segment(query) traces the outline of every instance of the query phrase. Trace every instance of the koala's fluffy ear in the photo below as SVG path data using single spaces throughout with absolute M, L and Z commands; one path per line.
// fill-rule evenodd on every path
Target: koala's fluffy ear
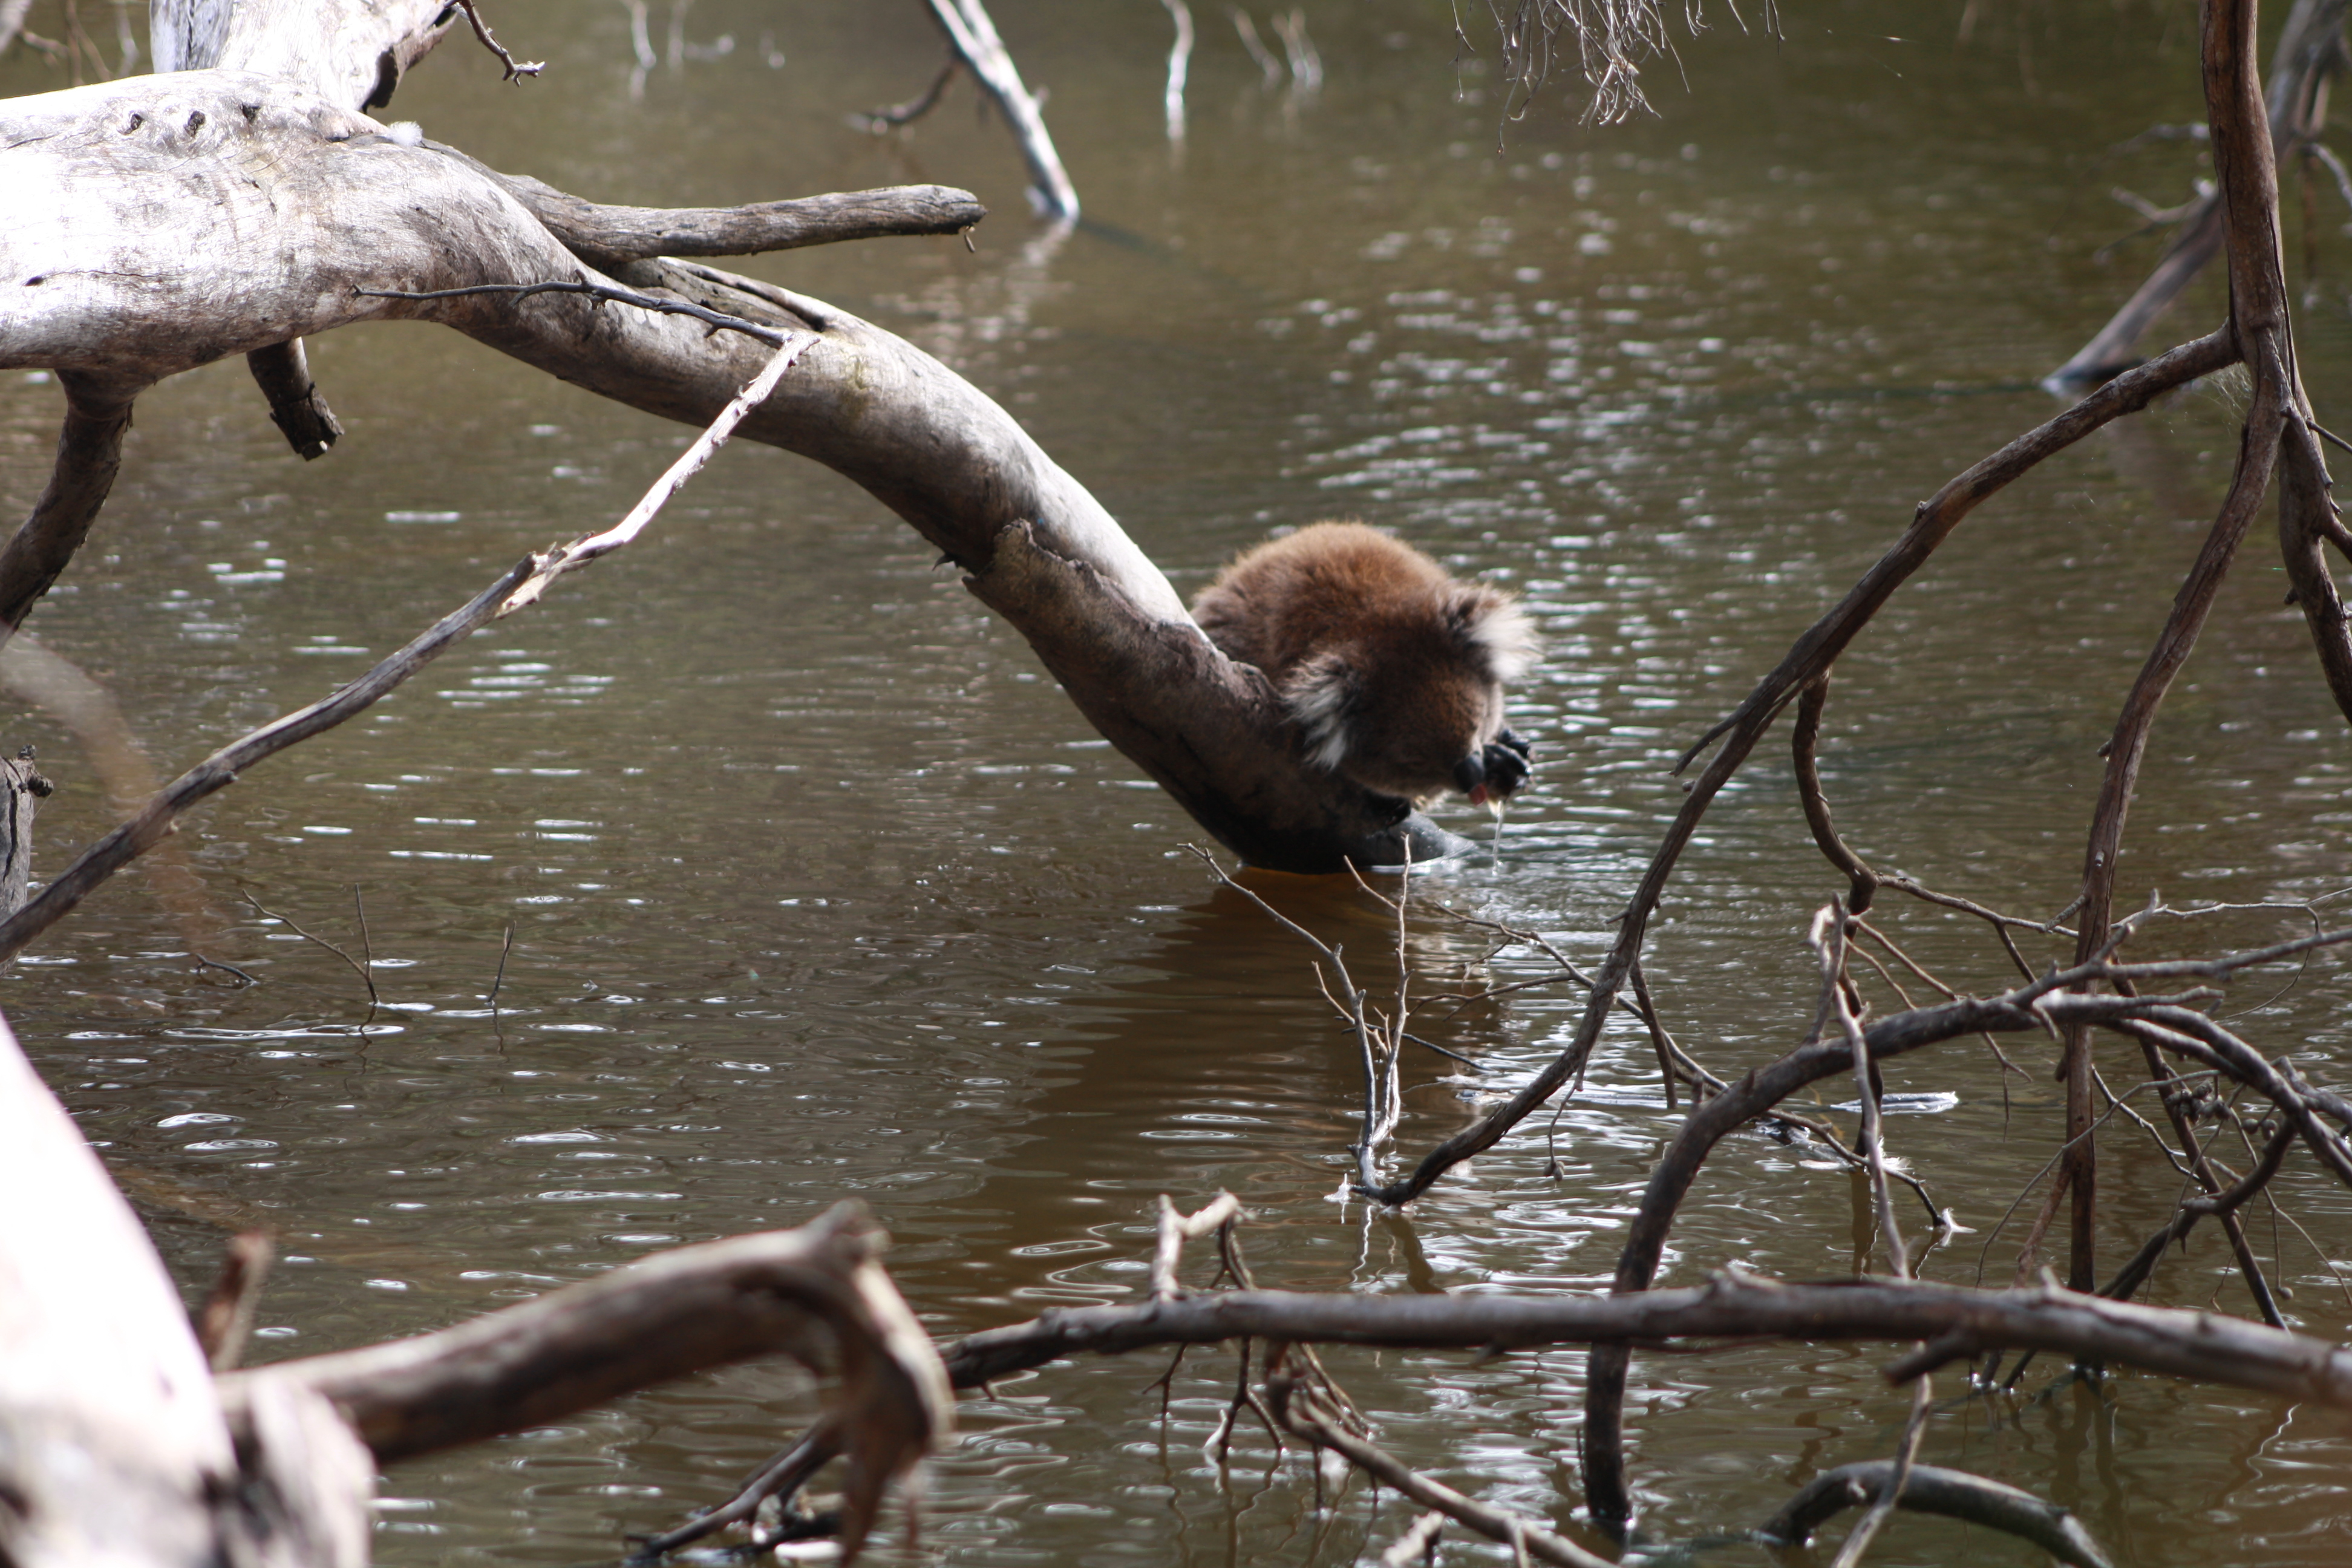
M 1532 623 L 1514 600 L 1488 587 L 1459 584 L 1451 590 L 1446 609 L 1447 618 L 1470 648 L 1486 665 L 1493 680 L 1505 685 L 1515 681 L 1535 665 L 1540 650 Z
M 1292 716 L 1307 737 L 1310 761 L 1319 768 L 1337 770 L 1351 746 L 1350 720 L 1359 686 L 1356 671 L 1341 654 L 1327 650 L 1302 662 L 1293 669 L 1283 684 L 1282 697 Z

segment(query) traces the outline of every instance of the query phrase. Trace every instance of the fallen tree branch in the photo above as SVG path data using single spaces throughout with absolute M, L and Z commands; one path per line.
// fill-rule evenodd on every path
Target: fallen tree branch
M 1937 1365 L 1996 1348 L 2044 1350 L 2352 1410 L 2352 1349 L 2217 1314 L 2140 1306 L 2049 1287 L 2000 1290 L 1876 1279 L 1792 1285 L 1742 1272 L 1722 1272 L 1699 1286 L 1597 1297 L 1319 1294 L 1248 1289 L 1129 1305 L 1056 1309 L 1027 1322 L 979 1331 L 940 1348 L 950 1382 L 966 1389 L 1075 1353 L 1114 1354 L 1159 1345 L 1215 1342 L 1242 1336 L 1310 1344 L 1501 1352 L 1549 1345 L 1623 1343 L 1696 1349 L 1698 1342 L 1783 1339 L 1811 1342 L 1926 1341 L 1929 1350 L 1886 1367 L 1887 1381 L 1899 1384 Z
M 1914 1465 L 1898 1502 L 1900 1508 L 1954 1518 L 2016 1536 L 2072 1568 L 2110 1568 L 2110 1560 L 2074 1513 L 2018 1489 L 1956 1469 Z M 1759 1533 L 1786 1547 L 1803 1547 L 1822 1524 L 1848 1507 L 1861 1505 L 1885 1488 L 1895 1468 L 1890 1461 L 1868 1461 L 1836 1468 L 1815 1478 L 1762 1527 Z
M 864 113 L 848 115 L 848 123 L 854 128 L 878 136 L 914 121 L 933 110 L 962 63 L 962 58 L 951 45 L 946 60 L 929 86 L 915 98 Z
M 380 1465 L 545 1424 L 659 1382 L 766 1353 L 787 1353 L 819 1371 L 839 1365 L 838 1421 L 850 1459 L 842 1549 L 853 1555 L 873 1520 L 886 1487 L 952 1430 L 952 1403 L 939 1357 L 877 1260 L 885 1238 L 861 1207 L 843 1204 L 801 1229 L 740 1237 L 662 1253 L 499 1312 L 426 1335 L 224 1375 L 218 1384 L 233 1419 L 266 1386 L 289 1386 L 322 1396 L 347 1418 Z
M 2218 184 L 2193 203 L 2156 268 L 2135 293 L 2080 350 L 2045 378 L 2044 384 L 2058 389 L 2080 387 L 2109 377 L 2128 367 L 2135 343 L 2222 248 L 2228 226 L 2223 191 Z M 2348 0 L 2295 0 L 2281 30 L 2270 70 L 2265 119 L 2278 162 L 2315 143 L 2325 123 L 2328 83 L 2345 63 L 2343 35 Z
M 1338 1455 L 1414 1503 L 1439 1511 L 1529 1558 L 1567 1568 L 1616 1568 L 1612 1563 L 1517 1515 L 1480 1503 L 1412 1469 L 1324 1413 L 1320 1401 L 1285 1373 L 1268 1381 L 1272 1407 L 1285 1430 Z
M 287 438 L 293 450 L 307 462 L 324 456 L 343 434 L 343 429 L 320 394 L 310 372 L 302 342 L 298 338 L 272 347 L 256 350 L 247 355 L 248 367 L 268 403 L 271 420 Z
M 2271 1094 L 2287 1114 L 2300 1114 L 2303 1136 L 2352 1182 L 2352 1149 L 2322 1126 L 2299 1092 L 2253 1051 L 2203 1015 L 2163 998 L 2060 990 L 2070 973 L 2055 972 L 1992 999 L 1963 998 L 1882 1018 L 1863 1030 L 1869 1057 L 1876 1062 L 1968 1034 L 2057 1030 L 2075 1026 L 2154 1030 L 2161 1042 Z M 1627 1232 L 1612 1288 L 1622 1293 L 1644 1293 L 1654 1279 L 1675 1214 L 1716 1144 L 1803 1087 L 1853 1069 L 1854 1051 L 1841 1038 L 1803 1045 L 1696 1106 L 1655 1163 Z M 1631 1500 L 1623 1471 L 1623 1404 L 1632 1348 L 1622 1343 L 1596 1347 L 1587 1371 L 1582 1455 L 1588 1498 L 1601 1517 L 1627 1518 Z
M 1214 1199 L 1191 1215 L 1181 1215 L 1164 1194 L 1160 1195 L 1154 1255 L 1150 1268 L 1151 1293 L 1154 1300 L 1173 1300 L 1182 1292 L 1177 1275 L 1185 1241 L 1214 1234 L 1242 1217 L 1242 1206 L 1230 1192 L 1220 1191 Z
M 1064 223 L 1075 223 L 1080 214 L 1079 200 L 1047 130 L 1038 100 L 1027 88 L 982 0 L 927 0 L 950 45 L 997 107 L 1013 132 L 1033 183 L 1031 197 L 1041 214 Z

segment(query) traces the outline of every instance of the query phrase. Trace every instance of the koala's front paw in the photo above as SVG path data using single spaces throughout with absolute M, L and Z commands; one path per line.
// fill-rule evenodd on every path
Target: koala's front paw
M 1484 749 L 1481 758 L 1487 792 L 1497 797 L 1507 796 L 1515 792 L 1526 782 L 1529 770 L 1531 747 L 1528 742 L 1507 729 Z

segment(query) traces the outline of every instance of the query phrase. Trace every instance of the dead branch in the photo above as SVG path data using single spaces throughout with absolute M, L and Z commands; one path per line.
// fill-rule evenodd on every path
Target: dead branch
M 2074 1514 L 2020 1489 L 1961 1471 L 1938 1467 L 1913 1466 L 1899 1505 L 1906 1509 L 1954 1518 L 2019 1537 L 2072 1568 L 2110 1568 L 2110 1561 Z M 1895 1467 L 1886 1461 L 1870 1461 L 1834 1468 L 1812 1479 L 1761 1528 L 1760 1534 L 1786 1546 L 1803 1547 L 1822 1525 L 1847 1507 L 1856 1506 L 1885 1489 Z
M 2096 383 L 2128 366 L 2134 344 L 2223 247 L 2228 222 L 2222 187 L 2217 184 L 2191 205 L 2157 268 L 2116 313 L 2068 362 L 2045 377 L 2045 384 L 2064 389 Z M 2327 85 L 2343 66 L 2347 0 L 2295 0 L 2284 26 L 2272 62 L 2266 110 L 2255 123 L 2267 124 L 2275 163 L 2315 143 L 2325 124 Z
M 1171 145 L 1181 145 L 1186 134 L 1185 95 L 1190 58 L 1194 42 L 1194 23 L 1185 0 L 1161 0 L 1174 25 L 1174 36 L 1169 57 L 1164 101 L 1167 137 Z
M 1197 846 L 1186 847 L 1212 870 L 1219 881 L 1249 900 L 1272 919 L 1307 942 L 1317 953 L 1318 979 L 1326 963 L 1340 990 L 1336 996 L 1326 987 L 1325 997 L 1349 1029 L 1358 1045 L 1363 1077 L 1363 1099 L 1360 1135 L 1353 1148 L 1359 1186 L 1369 1191 L 1377 1181 L 1378 1150 L 1391 1138 L 1402 1117 L 1402 1102 L 1398 1071 L 1409 981 L 1405 963 L 1402 900 L 1388 900 L 1370 889 L 1350 861 L 1346 867 L 1360 887 L 1397 912 L 1398 995 L 1396 1016 L 1382 1025 L 1372 1023 L 1368 992 L 1356 984 L 1347 968 L 1340 950 L 1327 944 L 1223 870 L 1213 857 Z M 1410 876 L 1410 844 L 1405 875 Z
M 1282 79 L 1283 67 L 1279 59 L 1266 47 L 1248 13 L 1236 5 L 1229 8 L 1229 15 L 1247 53 L 1261 70 L 1263 89 L 1270 89 Z
M 2218 1218 L 2261 1316 L 2273 1327 L 2285 1327 L 2284 1320 L 2235 1210 L 2277 1170 L 2267 1152 L 2258 1165 L 2268 1172 L 2242 1195 L 2232 1197 L 2225 1194 L 2193 1126 L 2186 1097 L 2168 1089 L 2177 1080 L 2151 1039 L 2139 1041 L 2151 1078 L 2168 1086 L 2161 1100 L 2192 1180 L 2209 1195 L 2197 1205 L 2184 1202 L 2166 1228 L 2167 1243 L 2147 1247 L 2112 1279 L 2104 1293 L 2126 1300 L 2135 1294 L 2162 1254 L 2164 1246 L 2184 1237 L 2198 1219 L 2210 1213 Z M 2283 1160 L 2292 1124 L 2282 1122 L 2276 1154 Z
M 1318 1294 L 1251 1289 L 1132 1305 L 1055 1309 L 1028 1322 L 980 1331 L 941 1348 L 952 1384 L 966 1389 L 1072 1354 L 1115 1354 L 1167 1344 L 1210 1343 L 1244 1335 L 1294 1343 L 1501 1352 L 1559 1344 L 1635 1344 L 1691 1350 L 1709 1343 L 1780 1338 L 1810 1342 L 1924 1342 L 1927 1348 L 1885 1368 L 1888 1383 L 1899 1384 L 1944 1363 L 2000 1347 L 2077 1355 L 2174 1376 L 2352 1409 L 2352 1349 L 2217 1314 L 2125 1304 L 2051 1286 L 2010 1291 L 1876 1279 L 1797 1285 L 1728 1270 L 1702 1285 L 1601 1297 Z
M 232 1370 L 239 1363 L 250 1334 L 275 1249 L 269 1232 L 251 1229 L 230 1237 L 226 1247 L 222 1271 L 196 1318 L 197 1340 L 211 1369 L 216 1373 Z
M 131 402 L 140 386 L 97 374 L 61 371 L 58 375 L 68 402 L 51 478 L 26 521 L 0 550 L 0 641 L 12 634 L 78 552 L 113 484 L 120 466 L 121 440 L 130 425 Z
M 813 1424 L 796 1441 L 771 1458 L 743 1480 L 733 1498 L 670 1531 L 638 1540 L 631 1562 L 649 1562 L 727 1527 L 754 1518 L 761 1505 L 772 1497 L 788 1502 L 824 1466 L 842 1452 L 843 1441 L 840 1420 L 829 1414 Z
M 1380 1568 L 1406 1568 L 1417 1559 L 1423 1560 L 1433 1567 L 1435 1550 L 1448 1515 L 1433 1510 L 1423 1514 L 1383 1552 L 1379 1560 Z
M 225 1375 L 219 1388 L 234 1416 L 267 1387 L 289 1387 L 324 1396 L 349 1422 L 381 1464 L 551 1422 L 655 1383 L 759 1355 L 784 1352 L 820 1371 L 838 1365 L 850 1472 L 845 1491 L 843 1551 L 853 1555 L 873 1521 L 885 1488 L 952 1429 L 951 1399 L 939 1357 L 877 1260 L 886 1239 L 860 1208 L 844 1204 L 799 1230 L 743 1237 L 667 1251 L 499 1312 L 427 1335 Z
M 2189 654 L 2280 458 L 2287 430 L 2306 410 L 2294 364 L 2280 249 L 2274 134 L 2264 109 L 2254 56 L 2253 0 L 2231 0 L 2204 9 L 2202 52 L 2214 165 L 2224 205 L 2231 289 L 2230 328 L 2253 379 L 2253 393 L 2231 489 L 2125 704 L 2105 752 L 2106 764 L 2085 846 L 2076 963 L 2104 955 L 2109 947 L 2115 881 L 2125 821 L 2158 708 Z M 2065 1037 L 2063 1063 L 2071 1219 L 2068 1275 L 2070 1285 L 2084 1291 L 2095 1287 L 2096 1143 L 2088 1134 L 2093 1115 L 2089 1034 L 2078 1027 Z M 2315 439 L 2303 430 L 2304 453 L 2282 485 L 2283 508 L 2297 500 L 2324 502 L 2327 481 Z M 2332 37 L 2341 32 L 2340 0 L 2306 0 L 2306 15 L 2333 7 Z M 2319 640 L 2346 643 L 2339 620 Z M 2352 677 L 2352 643 L 2345 644 L 2343 664 Z M 2352 701 L 2352 684 L 2338 698 Z
M 289 918 L 263 905 L 247 891 L 244 895 L 248 904 L 267 920 L 283 924 L 297 936 L 329 952 L 341 960 L 361 979 L 369 999 L 369 1011 L 360 1028 L 363 1035 L 381 1006 L 381 999 L 372 973 L 372 965 L 354 959 L 344 948 L 311 932 Z
M 495 171 L 452 147 L 428 141 L 423 144 L 493 179 L 544 225 L 575 257 L 607 273 L 631 261 L 664 257 L 719 257 L 744 256 L 879 237 L 958 235 L 984 220 L 988 211 L 971 193 L 952 187 L 921 184 L 822 195 L 722 208 L 656 209 L 597 204 L 551 187 L 533 178 Z
M 1857 918 L 1868 910 L 1880 880 L 1876 874 L 1848 847 L 1837 832 L 1821 782 L 1816 757 L 1819 732 L 1831 677 L 1826 668 L 1820 677 L 1806 684 L 1800 695 L 1798 716 L 1791 732 L 1795 778 L 1802 811 L 1817 845 L 1830 862 L 1851 880 L 1845 907 Z
M 477 0 L 453 0 L 457 6 L 464 12 L 478 42 L 499 60 L 504 71 L 503 80 L 520 85 L 522 79 L 541 74 L 545 68 L 545 62 L 520 62 L 496 39 L 480 12 Z
M 1155 1252 L 1150 1269 L 1151 1291 L 1153 1300 L 1173 1300 L 1182 1293 L 1177 1276 L 1184 1242 L 1217 1233 L 1243 1215 L 1242 1206 L 1231 1193 L 1220 1190 L 1215 1198 L 1190 1216 L 1179 1213 L 1167 1194 L 1160 1194 Z
M 1449 1517 L 1528 1557 L 1566 1568 L 1615 1568 L 1610 1562 L 1519 1516 L 1482 1504 L 1408 1467 L 1326 1414 L 1313 1394 L 1284 1374 L 1269 1379 L 1270 1405 L 1285 1429 L 1316 1446 L 1328 1449 L 1416 1504 Z
M 2279 1171 L 2298 1131 L 2293 1122 L 2283 1120 L 2263 1149 L 2258 1163 L 2245 1176 L 2227 1189 L 2210 1190 L 2207 1196 L 2182 1200 L 2171 1220 L 2156 1231 L 2100 1293 L 2114 1300 L 2127 1300 L 2138 1292 L 2167 1249 L 2185 1237 L 2199 1220 L 2208 1216 L 2227 1217 L 2263 1188 Z M 2257 1287 L 2257 1301 L 2266 1321 L 2276 1327 L 2285 1326 L 2257 1267 L 2249 1272 L 2249 1283 Z M 2192 1138 L 2189 1147 L 2197 1151 L 2200 1179 L 2212 1180 L 2210 1169 Z M 2244 1235 L 2239 1231 L 2235 1242 L 2242 1247 Z M 2251 1258 L 2242 1259 L 2242 1267 L 2251 1263 Z
M 1879 1061 L 1963 1035 L 2032 1031 L 2094 1025 L 2129 1031 L 2152 1030 L 2158 1042 L 2271 1095 L 2332 1170 L 2352 1184 L 2352 1148 L 2323 1126 L 2300 1092 L 2250 1047 L 2201 1014 L 2160 998 L 2057 990 L 2066 981 L 2056 973 L 1993 999 L 1964 999 L 1881 1018 L 1862 1031 L 1869 1057 Z M 1621 1292 L 1644 1292 L 1652 1282 L 1677 1208 L 1716 1143 L 1806 1085 L 1854 1068 L 1855 1052 L 1842 1039 L 1806 1044 L 1695 1107 L 1655 1165 L 1627 1234 L 1612 1288 Z M 1607 1344 L 1594 1350 L 1588 1371 L 1582 1459 L 1589 1498 L 1598 1515 L 1624 1519 L 1628 1500 L 1622 1470 L 1622 1409 L 1631 1347 Z
M 1042 108 L 1024 83 L 982 0 L 928 0 L 932 14 L 954 51 L 997 107 L 1014 134 L 1032 180 L 1031 198 L 1041 214 L 1062 223 L 1075 223 L 1079 216 L 1079 201 L 1045 123 Z
M 295 453 L 308 462 L 325 455 L 344 432 L 310 375 L 302 342 L 299 339 L 247 353 L 247 364 L 269 405 L 271 419 L 286 437 Z
M 961 57 L 950 47 L 947 59 L 929 85 L 915 98 L 865 113 L 849 115 L 848 122 L 852 127 L 878 136 L 919 119 L 934 108 L 962 63 Z

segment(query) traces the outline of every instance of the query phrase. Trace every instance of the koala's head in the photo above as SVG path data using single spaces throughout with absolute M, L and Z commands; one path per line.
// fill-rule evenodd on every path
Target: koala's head
M 1482 585 L 1450 583 L 1426 595 L 1350 626 L 1349 635 L 1297 666 L 1283 684 L 1283 698 L 1305 735 L 1310 760 L 1378 793 L 1423 803 L 1454 786 L 1479 802 L 1507 792 L 1525 773 L 1490 780 L 1485 756 L 1504 731 L 1503 687 L 1532 665 L 1537 646 L 1528 619 L 1508 596 Z

